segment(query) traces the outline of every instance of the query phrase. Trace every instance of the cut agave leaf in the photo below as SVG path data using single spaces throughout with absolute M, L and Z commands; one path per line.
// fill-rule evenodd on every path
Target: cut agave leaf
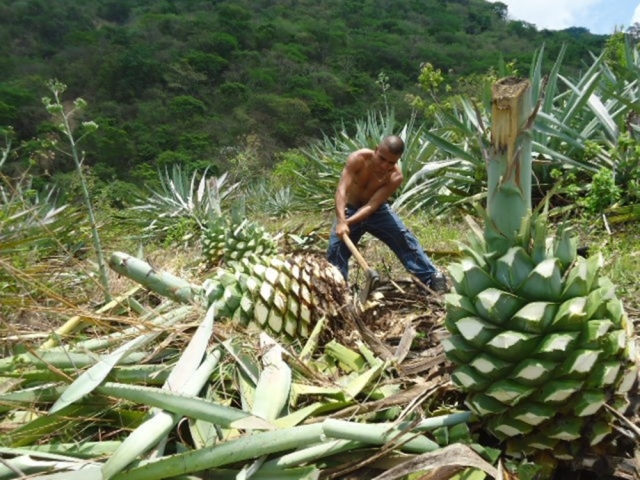
M 590 445 L 593 446 L 598 444 L 602 442 L 612 431 L 612 426 L 608 422 L 600 421 L 592 422 L 587 424 L 587 430 L 585 435 L 588 440 Z
M 472 302 L 467 297 L 456 294 L 445 294 L 445 300 L 447 311 L 447 320 L 450 324 L 453 327 L 457 321 L 465 317 L 476 316 L 477 313 Z
M 616 382 L 619 373 L 622 367 L 619 361 L 606 361 L 604 362 L 598 362 L 593 369 L 586 384 L 587 388 L 604 388 L 612 386 Z
M 465 400 L 465 404 L 477 415 L 483 417 L 489 415 L 497 415 L 507 410 L 508 406 L 505 404 L 483 393 L 470 393 Z
M 581 430 L 584 424 L 584 421 L 573 418 L 568 419 L 556 419 L 548 428 L 547 434 L 550 438 L 567 441 L 579 439 L 581 435 Z
M 480 292 L 488 288 L 496 286 L 494 280 L 483 270 L 470 260 L 465 259 L 459 264 L 454 264 L 449 267 L 452 282 L 457 292 L 465 296 L 473 298 Z
M 478 355 L 479 350 L 469 343 L 462 335 L 455 334 L 442 340 L 442 346 L 447 356 L 458 363 L 465 364 L 469 362 Z
M 537 386 L 543 384 L 546 380 L 550 378 L 557 365 L 555 362 L 547 361 L 534 358 L 528 358 L 519 364 L 518 364 L 509 376 L 522 385 Z
M 454 372 L 451 377 L 454 382 L 461 387 L 471 392 L 485 390 L 491 381 L 483 377 L 484 376 L 468 365 L 463 365 Z
M 600 390 L 596 391 L 593 390 L 589 391 L 583 391 L 573 407 L 576 415 L 580 417 L 591 416 L 597 413 L 606 401 L 606 395 L 604 391 Z
M 471 366 L 487 378 L 493 380 L 503 377 L 507 372 L 513 368 L 513 365 L 510 363 L 484 353 L 474 358 L 469 364 Z
M 560 331 L 573 330 L 579 330 L 581 327 L 587 319 L 587 311 L 586 307 L 587 301 L 587 297 L 576 297 L 562 303 L 559 308 L 553 320 L 553 328 Z
M 512 406 L 517 404 L 522 400 L 530 396 L 536 390 L 533 388 L 511 380 L 506 379 L 494 383 L 486 390 L 486 394 L 504 404 Z
M 583 326 L 582 339 L 583 337 L 582 345 L 588 348 L 596 348 L 602 339 L 610 330 L 613 326 L 613 322 L 609 320 L 603 320 L 593 319 L 584 323 Z
M 584 378 L 591 370 L 599 359 L 601 352 L 597 350 L 583 349 L 579 349 L 568 353 L 567 358 L 563 363 L 559 373 L 565 378 Z
M 520 286 L 517 291 L 520 296 L 536 301 L 554 301 L 560 298 L 562 289 L 562 276 L 559 264 L 556 259 L 552 258 L 544 261 L 537 265 Z
M 524 422 L 514 419 L 501 417 L 501 416 L 494 417 L 488 422 L 487 427 L 498 439 L 506 439 L 511 437 L 524 435 L 527 434 L 533 430 L 532 426 Z
M 509 323 L 511 327 L 519 331 L 531 333 L 541 333 L 547 331 L 549 326 L 551 325 L 558 310 L 558 304 L 550 302 L 532 302 L 525 305 L 524 307 L 514 314 Z
M 583 382 L 576 380 L 556 380 L 545 384 L 535 396 L 535 400 L 536 400 L 545 404 L 556 405 L 563 405 L 571 396 L 582 388 Z
M 577 342 L 579 337 L 579 332 L 560 332 L 550 334 L 544 337 L 535 351 L 535 356 L 542 359 L 556 361 L 562 360 L 565 356 L 567 351 L 571 351 Z
M 485 321 L 478 317 L 467 317 L 457 321 L 457 326 L 461 334 L 470 344 L 479 348 L 483 346 L 493 338 L 498 331 L 495 326 Z
M 587 261 L 579 257 L 576 262 L 569 271 L 563 292 L 562 293 L 562 298 L 567 299 L 580 296 L 580 297 L 587 296 L 590 292 L 592 280 L 589 275 Z
M 494 337 L 485 345 L 484 350 L 499 358 L 510 362 L 514 362 L 522 358 L 531 354 L 536 348 L 540 340 L 539 336 L 535 334 L 507 330 L 500 333 Z
M 530 257 L 522 247 L 511 247 L 507 253 L 497 260 L 495 276 L 499 283 L 510 291 L 514 291 L 518 290 L 520 286 L 530 274 L 534 267 Z
M 522 405 L 519 405 L 510 411 L 509 415 L 519 421 L 527 424 L 536 427 L 555 416 L 557 409 L 552 406 L 533 402 L 526 402 Z
M 508 323 L 512 316 L 526 304 L 526 300 L 510 293 L 496 288 L 490 288 L 481 292 L 476 296 L 475 307 L 478 315 L 485 319 L 490 321 L 495 324 L 502 325 Z M 449 310 L 447 310 L 447 317 L 449 314 Z

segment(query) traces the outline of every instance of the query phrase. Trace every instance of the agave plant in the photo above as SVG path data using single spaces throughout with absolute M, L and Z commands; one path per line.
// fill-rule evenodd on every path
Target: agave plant
M 505 442 L 510 452 L 532 454 L 543 451 L 566 461 L 600 443 L 612 432 L 607 405 L 623 411 L 628 404 L 627 395 L 636 382 L 638 370 L 633 329 L 611 282 L 599 273 L 603 262 L 599 254 L 586 259 L 577 255 L 576 242 L 569 229 L 561 229 L 555 237 L 549 238 L 545 216 L 534 216 L 531 211 L 531 132 L 537 111 L 532 107 L 530 81 L 508 77 L 495 84 L 491 147 L 488 168 L 489 184 L 484 232 L 477 231 L 464 249 L 465 259 L 449 267 L 455 292 L 446 297 L 447 310 L 446 325 L 452 336 L 444 341 L 445 352 L 457 366 L 452 376 L 456 384 L 468 392 L 466 403 L 495 437 Z
M 26 175 L 17 181 L 8 179 L 4 174 L 0 173 L 0 291 L 0 305 L 20 303 L 36 296 L 34 292 L 43 288 L 52 278 L 52 272 L 45 272 L 37 265 L 40 260 L 60 258 L 62 251 L 67 259 L 80 249 L 87 238 L 79 232 L 85 216 L 67 205 L 60 205 L 55 187 L 39 193 L 31 188 L 30 178 Z M 22 284 L 31 293 L 27 295 L 21 293 Z
M 230 201 L 239 184 L 229 184 L 227 173 L 217 177 L 209 177 L 206 170 L 202 172 L 195 171 L 189 176 L 180 165 L 173 165 L 171 173 L 166 169 L 164 173 L 159 175 L 160 183 L 160 189 L 151 191 L 151 195 L 139 199 L 139 204 L 132 208 L 136 216 L 134 220 L 143 227 L 146 236 L 163 236 L 176 227 L 180 220 L 191 222 L 193 229 L 185 234 L 192 236 L 197 236 L 207 223 L 221 217 L 226 202 Z
M 210 266 L 236 261 L 248 256 L 270 256 L 277 253 L 277 238 L 273 237 L 263 226 L 248 219 L 245 215 L 244 205 L 240 202 L 233 207 L 230 214 L 211 219 L 203 226 L 202 237 L 202 246 L 203 262 Z
M 551 189 L 554 182 L 551 173 L 555 168 L 577 173 L 587 178 L 603 168 L 615 170 L 620 166 L 615 154 L 623 128 L 630 114 L 635 111 L 640 89 L 637 82 L 618 77 L 605 63 L 605 52 L 594 59 L 592 64 L 575 80 L 562 75 L 561 69 L 566 47 L 561 49 L 548 76 L 543 74 L 544 46 L 535 55 L 531 65 L 529 77 L 533 96 L 541 99 L 534 125 L 531 130 L 533 165 L 537 181 L 537 188 L 543 198 Z M 397 202 L 414 210 L 426 206 L 437 213 L 444 212 L 452 208 L 467 211 L 486 195 L 487 181 L 484 166 L 490 146 L 487 139 L 488 114 L 491 110 L 490 97 L 482 97 L 478 103 L 466 97 L 458 98 L 453 108 L 441 110 L 435 117 L 436 124 L 422 135 L 424 144 L 434 146 L 437 150 L 425 147 L 430 156 L 425 157 L 423 170 L 411 177 Z M 629 72 L 637 70 L 637 57 L 630 53 L 627 57 Z

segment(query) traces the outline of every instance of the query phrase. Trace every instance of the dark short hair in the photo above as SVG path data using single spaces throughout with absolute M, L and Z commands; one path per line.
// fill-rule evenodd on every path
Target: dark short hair
M 398 136 L 392 135 L 384 138 L 381 143 L 387 146 L 390 152 L 396 155 L 401 155 L 404 153 L 405 145 L 403 140 Z

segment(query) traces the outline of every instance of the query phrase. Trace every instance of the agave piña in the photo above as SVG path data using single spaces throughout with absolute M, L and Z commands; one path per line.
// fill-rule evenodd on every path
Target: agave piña
M 569 229 L 560 229 L 555 237 L 549 239 L 546 218 L 531 213 L 531 162 L 530 131 L 536 113 L 532 105 L 529 81 L 510 77 L 495 83 L 493 94 L 493 120 L 490 156 L 488 166 L 489 184 L 484 233 L 475 230 L 461 262 L 449 267 L 455 291 L 447 296 L 446 326 L 452 335 L 444 341 L 445 352 L 457 366 L 451 378 L 468 393 L 465 404 L 482 419 L 491 434 L 506 442 L 509 451 L 531 453 L 547 450 L 560 459 L 568 459 L 601 442 L 611 431 L 609 414 L 604 403 L 623 410 L 628 403 L 627 396 L 638 376 L 633 331 L 612 283 L 601 275 L 602 256 L 594 255 L 586 259 L 576 255 L 576 241 Z

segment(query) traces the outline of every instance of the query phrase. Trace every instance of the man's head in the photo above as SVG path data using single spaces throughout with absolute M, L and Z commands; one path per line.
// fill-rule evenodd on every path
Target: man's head
M 372 158 L 375 165 L 378 171 L 385 174 L 394 169 L 404 151 L 404 142 L 400 137 L 394 136 L 388 136 L 383 139 L 377 147 Z
M 390 153 L 393 153 L 394 155 L 401 156 L 404 152 L 405 145 L 403 140 L 400 137 L 393 135 L 384 138 L 380 144 L 380 146 L 386 146 Z

